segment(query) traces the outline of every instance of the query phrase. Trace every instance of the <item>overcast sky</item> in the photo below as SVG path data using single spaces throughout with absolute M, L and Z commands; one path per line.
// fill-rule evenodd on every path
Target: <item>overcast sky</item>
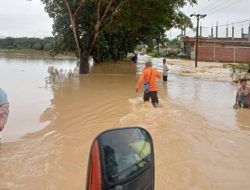
M 244 33 L 247 33 L 249 24 L 250 16 L 250 0 L 198 0 L 198 5 L 184 7 L 183 12 L 187 15 L 194 13 L 207 14 L 207 17 L 201 20 L 201 24 L 206 27 L 209 27 L 203 29 L 203 35 L 207 36 L 211 34 L 211 26 L 215 27 L 218 21 L 218 25 L 224 25 L 228 24 L 229 30 L 229 35 L 231 35 L 232 27 L 232 23 L 243 21 L 247 21 L 238 24 L 234 24 L 235 28 L 235 36 L 240 38 L 241 32 L 241 28 L 244 27 Z M 171 31 L 167 32 L 167 35 L 172 38 L 181 33 L 179 30 L 172 29 Z M 226 33 L 226 26 L 221 26 L 223 27 L 219 27 L 219 36 L 225 37 Z M 196 34 L 191 30 L 187 30 L 187 35 L 193 36 Z M 196 28 L 196 19 L 193 18 L 192 21 Z M 214 31 L 215 33 L 215 28 Z
M 44 10 L 44 6 L 40 0 L 34 0 L 30 1 L 24 0 L 0 0 L 0 37 L 12 36 L 15 37 L 21 37 L 25 36 L 30 37 L 40 37 L 51 36 L 52 28 L 52 21 Z M 188 16 L 192 13 L 199 13 L 209 15 L 204 19 L 202 21 L 202 25 L 208 27 L 215 26 L 218 20 L 219 25 L 229 24 L 237 22 L 246 20 L 250 20 L 250 13 L 249 9 L 250 5 L 250 0 L 198 0 L 198 5 L 185 7 L 183 10 Z M 249 25 L 249 21 L 246 22 L 235 24 L 236 36 L 240 36 L 240 31 L 242 26 L 243 26 L 246 34 L 247 28 Z M 181 32 L 175 29 L 171 29 L 173 30 L 167 32 L 168 36 L 173 38 Z M 225 35 L 225 27 L 220 27 L 219 32 L 221 36 Z M 205 35 L 210 35 L 210 28 L 204 28 L 203 33 Z M 188 35 L 193 36 L 194 34 L 190 29 L 187 32 Z M 192 19 L 194 24 L 196 23 L 195 19 Z M 232 26 L 230 25 L 230 31 Z
M 48 15 L 44 10 L 44 6 L 40 0 L 34 0 L 30 1 L 24 0 L 0 0 L 0 37 L 12 36 L 15 37 L 39 37 L 52 36 L 52 20 L 48 16 Z

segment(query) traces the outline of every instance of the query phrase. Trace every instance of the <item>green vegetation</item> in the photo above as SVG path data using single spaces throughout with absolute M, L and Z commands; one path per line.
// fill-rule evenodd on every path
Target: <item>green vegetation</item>
M 248 70 L 249 68 L 250 70 L 250 64 L 223 64 L 223 68 L 229 68 L 230 70 L 230 75 L 233 81 L 235 82 L 239 82 L 241 78 L 242 79 L 244 78 L 246 79 L 250 79 L 249 77 Z
M 152 41 L 152 42 L 149 46 L 145 45 L 144 48 L 142 48 L 143 46 L 141 45 L 137 46 L 136 49 L 138 51 L 146 51 L 147 54 L 153 57 L 177 57 L 177 56 L 181 51 L 181 44 L 180 40 L 176 39 L 170 40 L 166 38 L 165 37 L 158 45 L 156 40 Z
M 233 68 L 234 70 L 245 71 L 249 69 L 250 69 L 250 64 L 233 64 L 229 63 L 231 64 L 223 64 L 223 68 Z
M 0 39 L 0 49 L 19 49 L 17 50 L 26 49 L 43 50 L 52 52 L 54 47 L 54 44 L 55 42 L 53 37 L 47 37 L 42 39 L 38 38 L 29 38 L 25 37 L 21 38 L 17 38 L 7 37 L 8 38 Z
M 55 52 L 58 53 L 61 51 L 70 51 L 75 52 L 80 62 L 80 73 L 89 73 L 89 67 L 88 60 L 91 55 L 96 63 L 112 59 L 116 61 L 126 56 L 129 52 L 133 52 L 138 44 L 145 43 L 148 47 L 152 47 L 153 42 L 157 44 L 159 53 L 159 44 L 166 42 L 165 31 L 173 27 L 186 27 L 191 26 L 191 21 L 180 9 L 187 4 L 194 4 L 198 0 L 132 0 L 134 1 L 121 0 L 40 0 L 45 4 L 45 9 L 54 21 L 53 28 L 53 32 L 55 36 Z

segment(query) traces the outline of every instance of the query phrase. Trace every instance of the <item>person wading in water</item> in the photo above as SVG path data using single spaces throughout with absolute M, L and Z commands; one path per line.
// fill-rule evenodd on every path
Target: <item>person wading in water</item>
M 158 88 L 156 80 L 161 77 L 160 73 L 156 70 L 152 68 L 152 63 L 147 61 L 145 65 L 146 67 L 140 76 L 136 85 L 136 92 L 138 92 L 141 87 L 143 81 L 144 83 L 144 93 L 143 100 L 148 102 L 151 97 L 151 101 L 154 107 L 158 107 L 159 100 L 158 99 L 157 92 Z
M 163 59 L 163 80 L 165 83 L 168 79 L 168 73 L 169 69 L 167 63 L 166 64 L 166 59 Z
M 236 97 L 236 101 L 234 107 L 236 110 L 238 107 L 249 108 L 250 110 L 250 89 L 247 85 L 247 80 L 245 79 L 241 79 L 240 82 L 240 86 L 237 92 Z

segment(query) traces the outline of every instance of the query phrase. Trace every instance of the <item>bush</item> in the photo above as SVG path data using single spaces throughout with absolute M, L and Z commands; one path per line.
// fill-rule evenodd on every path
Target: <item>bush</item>
M 159 53 L 155 51 L 151 51 L 153 52 L 147 52 L 148 55 L 152 57 L 165 57 L 165 53 L 163 52 L 159 52 Z

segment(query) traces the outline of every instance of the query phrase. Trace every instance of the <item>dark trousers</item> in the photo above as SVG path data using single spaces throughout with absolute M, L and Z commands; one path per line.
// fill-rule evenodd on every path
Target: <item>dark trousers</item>
M 163 76 L 163 81 L 167 81 L 168 80 L 168 76 Z
M 157 94 L 157 91 L 150 91 L 147 93 L 144 92 L 144 98 L 143 96 L 144 101 L 149 101 L 150 97 L 151 98 L 151 102 L 154 104 L 158 104 L 159 102 Z

